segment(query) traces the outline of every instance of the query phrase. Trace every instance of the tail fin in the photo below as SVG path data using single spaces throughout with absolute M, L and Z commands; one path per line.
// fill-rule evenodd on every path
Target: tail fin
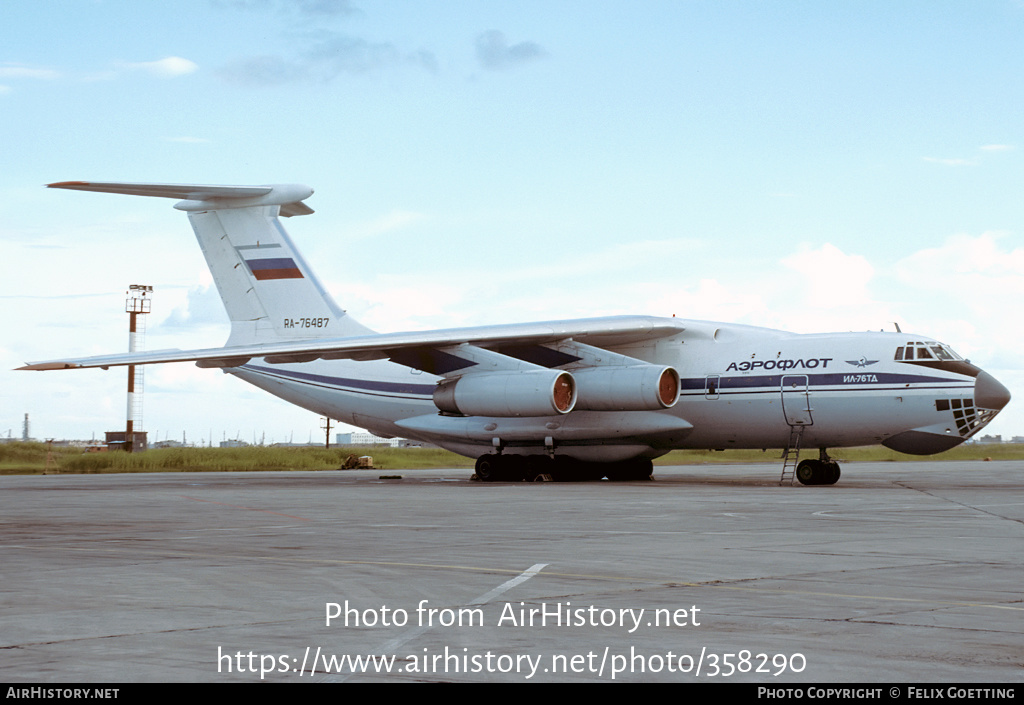
M 372 332 L 349 317 L 332 299 L 294 246 L 279 220 L 279 216 L 305 215 L 314 212 L 301 201 L 313 194 L 311 188 L 298 185 L 281 185 L 252 187 L 88 182 L 61 182 L 49 187 L 183 199 L 174 207 L 187 213 L 232 324 L 229 344 L 238 345 L 280 340 L 351 336 Z

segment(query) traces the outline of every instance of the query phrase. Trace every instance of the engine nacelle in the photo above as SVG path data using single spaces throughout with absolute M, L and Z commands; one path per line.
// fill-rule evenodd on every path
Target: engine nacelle
M 573 375 L 563 371 L 549 370 L 532 370 L 468 375 L 454 379 L 446 379 L 439 383 L 433 394 L 433 402 L 442 412 L 470 416 L 515 417 L 532 417 L 561 415 L 570 412 L 576 403 L 577 389 Z
M 640 411 L 666 409 L 674 406 L 680 396 L 680 378 L 678 372 L 671 366 L 638 365 L 626 367 L 607 366 L 584 368 L 573 372 L 577 385 L 577 402 L 575 408 L 598 411 Z

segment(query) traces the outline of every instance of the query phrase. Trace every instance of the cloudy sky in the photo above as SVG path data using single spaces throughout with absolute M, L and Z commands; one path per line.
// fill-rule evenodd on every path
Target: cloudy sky
M 294 239 L 344 309 L 380 331 L 635 313 L 726 321 L 808 332 L 902 328 L 945 341 L 1008 385 L 1016 398 L 988 431 L 1024 436 L 1024 197 L 1024 4 L 1018 0 L 859 2 L 517 0 L 424 2 L 351 0 L 6 0 L 0 4 L 0 243 L 0 289 L 5 323 L 0 345 L 0 434 L 19 436 L 27 412 L 33 437 L 92 437 L 123 426 L 125 371 L 10 372 L 25 361 L 114 352 L 127 348 L 126 286 L 140 282 L 156 288 L 145 348 L 219 346 L 228 325 L 186 218 L 167 200 L 46 190 L 47 182 L 73 179 L 237 184 L 300 182 L 314 186 L 314 215 L 285 221 Z M 303 440 L 321 437 L 320 420 L 221 373 L 182 364 L 147 369 L 144 424 L 152 438 Z

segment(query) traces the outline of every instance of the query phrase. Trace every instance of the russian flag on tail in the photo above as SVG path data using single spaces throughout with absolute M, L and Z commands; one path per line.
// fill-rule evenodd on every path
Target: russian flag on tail
M 295 261 L 291 258 L 279 258 L 247 260 L 245 261 L 256 280 L 297 279 L 304 278 Z

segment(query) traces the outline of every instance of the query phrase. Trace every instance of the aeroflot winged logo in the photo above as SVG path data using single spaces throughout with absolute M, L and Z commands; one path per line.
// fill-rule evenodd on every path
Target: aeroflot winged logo
M 847 364 L 850 364 L 861 368 L 876 364 L 879 360 L 868 360 L 864 357 L 862 357 L 858 360 L 846 360 Z
M 279 258 L 245 260 L 254 277 L 258 280 L 289 279 L 297 279 L 304 278 L 295 261 L 289 257 Z

